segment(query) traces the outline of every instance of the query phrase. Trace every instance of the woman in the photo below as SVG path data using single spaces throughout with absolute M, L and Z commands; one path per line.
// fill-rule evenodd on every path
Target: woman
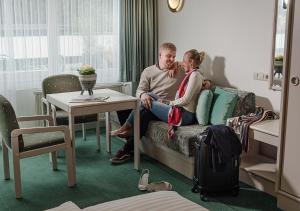
M 152 93 L 147 93 L 152 97 L 153 101 L 150 110 L 156 117 L 162 121 L 169 123 L 169 127 L 168 136 L 172 137 L 174 133 L 174 126 L 187 125 L 193 124 L 196 120 L 196 115 L 195 115 L 198 97 L 202 88 L 204 78 L 199 71 L 199 67 L 202 62 L 204 58 L 205 53 L 193 49 L 188 51 L 184 55 L 182 65 L 186 74 L 178 89 L 175 100 L 171 101 L 167 101 L 157 98 L 157 96 Z M 129 137 L 132 132 L 131 130 L 133 123 L 133 113 L 131 113 L 126 122 L 122 127 L 117 130 L 112 131 L 111 135 L 114 136 L 125 137 L 123 138 Z M 141 118 L 140 122 L 143 124 L 143 120 Z

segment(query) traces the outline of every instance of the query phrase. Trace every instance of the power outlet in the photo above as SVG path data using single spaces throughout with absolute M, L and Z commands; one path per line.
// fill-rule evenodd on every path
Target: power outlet
M 254 72 L 254 76 L 253 74 L 254 78 L 254 80 L 267 81 L 269 80 L 269 74 L 268 73 Z

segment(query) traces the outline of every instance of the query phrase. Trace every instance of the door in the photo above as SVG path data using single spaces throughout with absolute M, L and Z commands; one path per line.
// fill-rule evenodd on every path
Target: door
M 299 162 L 300 156 L 300 87 L 299 83 L 300 77 L 300 58 L 299 60 L 300 52 L 300 0 L 294 0 L 294 14 L 292 14 L 291 28 L 290 35 L 290 47 L 286 78 L 285 83 L 286 91 L 283 99 L 285 110 L 283 117 L 285 117 L 285 125 L 283 129 L 284 133 L 283 138 L 283 144 L 282 165 L 280 181 L 280 190 L 288 193 L 296 197 L 300 198 L 300 166 Z

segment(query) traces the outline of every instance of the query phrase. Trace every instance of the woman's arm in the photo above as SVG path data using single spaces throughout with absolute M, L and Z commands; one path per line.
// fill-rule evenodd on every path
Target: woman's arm
M 187 105 L 191 100 L 195 93 L 196 92 L 202 88 L 203 78 L 199 72 L 193 72 L 190 77 L 188 82 L 186 90 L 184 96 L 175 100 L 169 102 L 172 107 L 173 105 L 182 106 Z M 199 85 L 201 87 L 198 89 Z

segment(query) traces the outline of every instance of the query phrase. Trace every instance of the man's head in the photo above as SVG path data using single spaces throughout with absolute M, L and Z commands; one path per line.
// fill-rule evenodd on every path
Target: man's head
M 159 67 L 162 69 L 170 69 L 173 65 L 175 61 L 176 55 L 176 46 L 172 43 L 163 43 L 159 48 Z

